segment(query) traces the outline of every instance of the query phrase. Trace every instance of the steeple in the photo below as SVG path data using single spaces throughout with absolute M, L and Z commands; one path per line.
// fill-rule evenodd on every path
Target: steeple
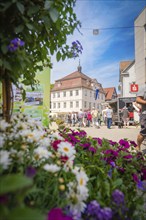
M 80 72 L 81 74 L 82 67 L 80 65 L 80 59 L 79 61 L 79 65 L 77 69 L 79 73 Z

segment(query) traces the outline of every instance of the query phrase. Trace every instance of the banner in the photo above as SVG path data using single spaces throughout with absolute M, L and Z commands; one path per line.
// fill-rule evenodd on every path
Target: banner
M 95 94 L 95 100 L 97 100 L 99 91 L 99 89 L 96 89 Z
M 33 91 L 31 88 L 31 86 L 25 86 L 24 88 L 26 92 L 26 97 L 25 101 L 22 100 L 21 89 L 19 89 L 14 86 L 13 85 L 14 103 L 14 112 L 22 112 L 29 115 L 33 118 L 37 120 L 42 121 L 44 125 L 47 125 L 49 121 L 50 101 L 50 68 L 46 67 L 45 67 L 42 72 L 37 72 L 36 75 L 35 79 L 39 81 L 39 83 Z

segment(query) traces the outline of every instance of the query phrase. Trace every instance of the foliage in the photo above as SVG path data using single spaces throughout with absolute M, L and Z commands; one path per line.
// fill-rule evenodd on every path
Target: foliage
M 13 116 L 9 124 L 2 120 L 0 127 L 1 132 L 0 139 L 0 173 L 1 177 L 0 206 L 2 219 L 9 219 L 12 214 L 13 220 L 18 213 L 23 213 L 27 216 L 32 216 L 35 209 L 38 214 L 39 218 L 34 214 L 34 219 L 38 219 L 75 220 L 87 219 L 108 220 L 129 220 L 127 219 L 135 220 L 144 219 L 144 214 L 143 210 L 145 189 L 144 182 L 146 178 L 145 165 L 145 158 L 142 154 L 134 151 L 134 141 L 122 140 L 115 142 L 103 139 L 87 137 L 86 131 L 79 130 L 75 131 L 67 128 L 59 130 L 55 132 L 45 128 L 39 122 L 35 122 L 27 116 L 21 114 Z M 21 216 L 20 220 L 25 218 Z
M 80 27 L 80 22 L 77 20 L 76 15 L 73 10 L 75 4 L 75 0 L 7 0 L 2 0 L 0 3 L 0 74 L 0 79 L 1 81 L 7 77 L 16 85 L 18 84 L 20 77 L 22 80 L 22 84 L 34 86 L 33 85 L 38 82 L 35 79 L 35 75 L 38 70 L 42 70 L 43 66 L 47 66 L 51 67 L 50 56 L 56 53 L 56 58 L 59 62 L 60 59 L 64 60 L 67 56 L 68 58 L 75 57 L 80 53 L 82 48 L 80 44 L 76 43 L 70 46 L 66 44 L 67 36 L 73 33 L 75 29 Z

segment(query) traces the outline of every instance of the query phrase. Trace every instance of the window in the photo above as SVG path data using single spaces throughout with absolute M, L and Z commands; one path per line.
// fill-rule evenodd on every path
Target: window
M 56 103 L 53 103 L 53 108 L 56 108 Z
M 85 100 L 84 104 L 84 108 L 87 108 L 87 102 Z
M 79 94 L 79 91 L 77 89 L 76 91 L 76 96 L 80 95 Z
M 53 93 L 53 98 L 55 98 L 55 93 Z
M 76 108 L 80 107 L 79 106 L 79 101 L 76 101 Z
M 87 90 L 85 90 L 85 96 L 87 96 Z
M 58 108 L 60 108 L 60 103 L 58 103 Z
M 70 91 L 70 96 L 73 96 L 73 91 Z
M 95 108 L 95 103 L 93 103 L 93 107 Z
M 90 97 L 92 97 L 92 91 L 90 91 Z
M 66 102 L 64 102 L 63 106 L 64 104 L 64 108 L 66 108 Z
M 70 102 L 70 108 L 73 108 L 73 102 Z
M 58 91 L 57 95 L 58 99 L 60 97 L 60 93 Z
M 91 102 L 89 102 L 89 109 L 91 109 Z
M 66 97 L 66 91 L 63 92 L 63 97 Z

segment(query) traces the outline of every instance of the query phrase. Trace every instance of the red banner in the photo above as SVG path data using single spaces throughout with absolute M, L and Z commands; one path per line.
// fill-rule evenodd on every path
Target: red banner
M 130 91 L 133 92 L 138 92 L 138 84 L 131 84 L 130 87 Z

